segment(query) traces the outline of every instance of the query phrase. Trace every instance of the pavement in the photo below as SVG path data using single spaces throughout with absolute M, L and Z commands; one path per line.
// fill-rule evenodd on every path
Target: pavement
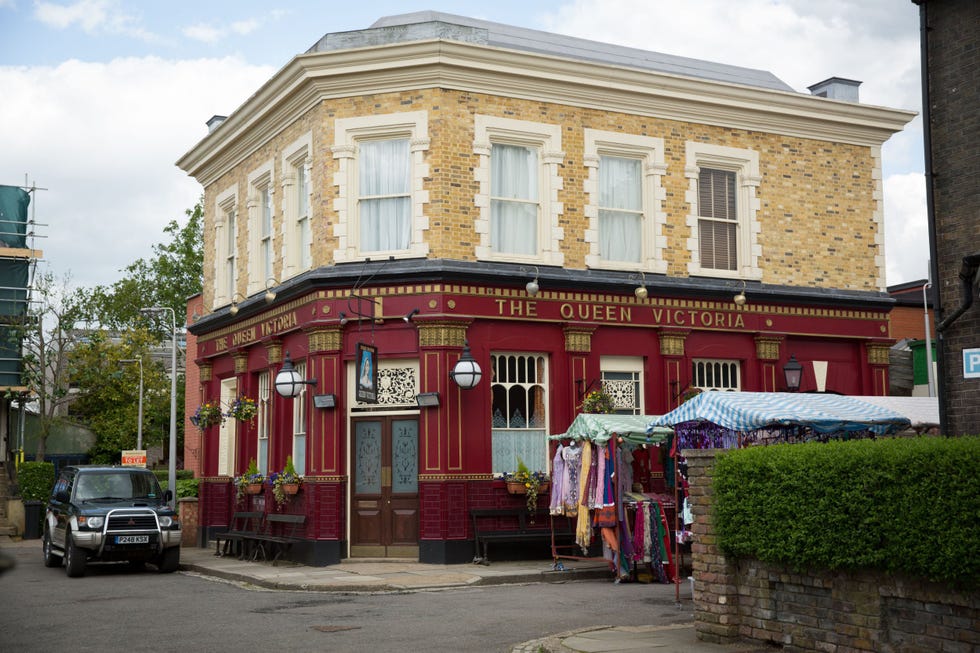
M 486 565 L 472 564 L 444 565 L 421 563 L 412 560 L 374 559 L 343 560 L 340 564 L 322 567 L 312 567 L 286 562 L 275 565 L 264 561 L 244 561 L 232 556 L 217 557 L 214 548 L 182 547 L 180 570 L 261 588 L 296 591 L 377 593 L 416 591 L 513 583 L 560 582 L 611 577 L 606 563 L 563 560 L 564 570 L 554 570 L 550 560 L 501 561 Z M 662 626 L 618 626 L 596 625 L 516 644 L 510 653 L 637 653 L 645 651 L 671 653 L 753 653 L 765 650 L 748 644 L 721 645 L 697 640 L 693 618 L 689 624 Z M 37 547 L 40 560 L 40 540 L 24 540 L 0 535 L 0 552 L 7 548 Z M 685 582 L 680 587 L 680 602 L 689 604 L 691 600 L 690 584 Z

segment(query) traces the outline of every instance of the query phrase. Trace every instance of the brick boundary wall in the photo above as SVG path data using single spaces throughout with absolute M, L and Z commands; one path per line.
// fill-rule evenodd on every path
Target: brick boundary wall
M 197 546 L 197 535 L 199 523 L 199 500 L 195 497 L 186 497 L 178 500 L 178 510 L 181 523 L 182 532 L 181 545 L 187 547 L 192 547 Z
M 953 652 L 969 653 L 980 650 L 980 593 L 956 592 L 943 585 L 873 570 L 845 571 L 813 570 L 799 573 L 784 565 L 764 563 L 753 559 L 728 558 L 720 549 L 711 519 L 712 474 L 717 450 L 684 450 L 689 473 L 691 507 L 694 514 L 692 551 L 696 634 L 699 640 L 725 644 L 741 641 L 780 646 L 783 651 L 815 651 L 844 653 Z

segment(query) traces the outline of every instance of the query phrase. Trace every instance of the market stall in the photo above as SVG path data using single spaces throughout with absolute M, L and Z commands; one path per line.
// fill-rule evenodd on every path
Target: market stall
M 670 550 L 666 502 L 672 510 L 677 504 L 667 496 L 644 490 L 642 483 L 634 483 L 633 465 L 634 451 L 663 445 L 671 431 L 667 428 L 648 428 L 654 416 L 583 413 L 577 416 L 565 433 L 550 437 L 559 442 L 553 458 L 550 512 L 553 516 L 564 515 L 575 521 L 575 544 L 570 547 L 559 547 L 553 543 L 553 555 L 558 569 L 561 559 L 595 559 L 589 552 L 597 535 L 602 541 L 603 557 L 615 573 L 617 581 L 648 574 L 652 579 L 678 582 Z M 566 548 L 580 551 L 581 555 L 571 552 L 562 552 Z

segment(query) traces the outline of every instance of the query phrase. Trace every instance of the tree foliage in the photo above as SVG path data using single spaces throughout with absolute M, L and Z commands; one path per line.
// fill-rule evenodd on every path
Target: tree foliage
M 142 361 L 143 391 L 143 414 L 142 427 L 144 448 L 162 444 L 169 431 L 170 384 L 166 370 L 159 360 L 152 357 L 152 347 L 156 341 L 146 329 L 133 329 L 122 333 L 116 338 L 110 338 L 104 330 L 95 332 L 71 352 L 72 377 L 77 393 L 71 405 L 71 414 L 91 428 L 97 435 L 95 447 L 90 453 L 93 463 L 119 463 L 121 450 L 135 448 L 138 442 L 139 414 L 140 363 L 122 361 Z M 178 405 L 182 405 L 182 396 L 177 396 Z M 180 384 L 177 391 L 182 394 Z

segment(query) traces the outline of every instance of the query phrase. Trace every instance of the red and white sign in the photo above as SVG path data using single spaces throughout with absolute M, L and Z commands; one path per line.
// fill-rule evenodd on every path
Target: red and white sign
M 146 450 L 122 450 L 121 463 L 123 466 L 146 467 Z

